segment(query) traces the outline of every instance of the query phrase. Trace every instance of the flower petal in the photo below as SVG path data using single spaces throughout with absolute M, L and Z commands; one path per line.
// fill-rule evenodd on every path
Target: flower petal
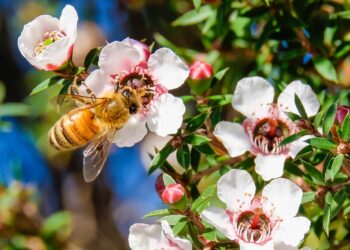
M 251 148 L 250 140 L 243 127 L 241 124 L 224 121 L 220 121 L 216 126 L 214 130 L 214 134 L 223 144 L 231 157 L 235 157 L 243 154 Z
M 173 244 L 174 243 L 182 250 L 192 250 L 192 245 L 190 241 L 188 240 L 177 237 L 174 236 L 173 232 L 168 223 L 166 220 L 162 220 L 161 223 L 162 229 L 165 236 L 166 236 L 163 241 L 164 243 L 162 244 L 166 247 L 172 247 L 169 244 L 169 240 L 171 240 Z M 170 248 L 168 249 L 173 249 L 171 248 Z M 168 248 L 164 248 L 166 249 Z
M 300 206 L 302 197 L 302 191 L 300 187 L 293 182 L 287 179 L 281 178 L 273 180 L 267 185 L 265 187 L 262 192 L 262 203 L 263 209 L 267 214 L 271 214 L 271 216 L 278 217 L 284 219 L 290 218 L 296 215 Z
M 125 44 L 121 42 L 116 41 L 111 43 L 110 43 L 104 47 L 101 51 L 99 58 L 99 67 L 106 73 L 110 75 L 118 74 L 124 71 L 129 71 L 140 62 L 141 56 L 139 52 L 133 47 Z
M 176 133 L 180 127 L 182 123 L 183 117 L 184 112 L 185 114 L 185 106 L 182 100 L 168 93 L 162 94 L 159 98 L 155 100 L 150 104 L 149 109 L 147 115 L 147 124 L 150 130 L 154 132 L 160 136 L 166 136 L 170 134 Z
M 255 194 L 256 188 L 254 182 L 252 178 L 247 171 L 234 169 L 228 172 L 222 176 L 219 180 L 217 184 L 217 194 L 220 200 L 224 202 L 229 210 L 233 212 L 239 211 L 243 211 L 249 207 L 253 198 Z
M 244 115 L 249 118 L 253 117 L 256 112 L 263 106 L 267 104 L 272 104 L 274 97 L 274 88 L 269 82 L 264 79 L 260 77 L 247 77 L 249 78 L 244 78 L 240 80 L 237 84 L 233 97 L 232 101 L 232 105 L 236 110 L 240 112 Z
M 274 178 L 280 177 L 284 174 L 283 173 L 284 164 L 286 157 L 285 155 L 273 155 L 275 154 L 266 155 L 258 154 L 255 159 L 255 163 L 256 165 L 255 170 L 258 174 L 262 176 L 262 178 L 266 181 L 268 181 Z
M 300 81 L 293 81 L 287 86 L 279 96 L 278 100 L 278 104 L 282 111 L 287 112 L 292 112 L 298 114 L 299 113 L 294 101 L 295 93 L 299 97 L 303 105 L 308 116 L 312 116 L 316 115 L 319 109 L 320 105 L 316 95 L 308 84 L 304 84 Z
M 236 238 L 236 234 L 233 226 L 231 222 L 230 223 L 230 218 L 228 214 L 226 213 L 224 209 L 220 208 L 212 207 L 210 207 L 201 212 L 201 218 L 206 221 L 213 226 L 219 231 L 224 234 L 227 238 L 231 240 L 235 240 Z
M 161 226 L 157 224 L 151 225 L 144 224 L 140 223 L 139 223 L 132 225 L 130 228 L 130 233 L 128 239 L 130 248 L 133 250 L 152 250 L 156 249 L 159 243 L 161 242 L 162 230 Z
M 130 147 L 132 146 L 143 139 L 147 133 L 146 122 L 146 120 L 143 115 L 139 114 L 134 114 L 136 115 L 131 116 L 127 122 L 121 129 L 117 131 L 114 140 L 114 142 L 117 146 L 122 147 Z
M 43 52 L 37 56 L 36 55 L 36 60 L 42 64 L 43 65 L 42 69 L 50 70 L 54 70 L 57 69 L 70 59 L 68 58 L 70 58 L 72 51 L 72 45 L 69 37 L 65 37 L 60 40 L 53 43 L 47 46 Z
M 305 147 L 309 145 L 305 141 L 309 139 L 315 137 L 312 135 L 306 135 L 302 137 L 295 141 L 290 144 L 289 150 L 288 154 L 293 158 L 295 158 L 298 153 Z
M 173 51 L 167 48 L 161 48 L 151 55 L 148 62 L 149 67 L 152 71 L 152 75 L 157 79 L 159 84 L 163 85 L 165 87 L 169 90 L 177 88 L 182 85 L 189 75 L 189 69 L 188 65 L 183 62 Z
M 308 247 L 304 247 L 300 249 L 298 247 L 294 247 L 289 245 L 287 245 L 282 242 L 279 242 L 274 245 L 274 250 L 312 250 L 312 249 Z
M 251 243 L 242 242 L 244 241 L 239 242 L 240 250 L 274 250 L 274 246 L 272 241 L 270 240 L 263 245 Z
M 86 86 L 82 85 L 80 85 L 79 89 L 79 93 L 80 95 L 89 96 L 89 94 L 86 87 L 87 87 L 98 97 L 102 97 L 105 92 L 109 91 L 113 91 L 114 85 L 113 83 L 112 85 L 112 78 L 107 74 L 100 70 L 95 70 L 90 73 L 88 77 L 86 78 L 85 83 Z
M 133 46 L 136 50 L 137 49 L 141 56 L 141 60 L 146 61 L 147 61 L 150 55 L 149 47 L 145 44 L 141 42 L 128 37 L 121 42 L 127 45 Z
M 295 247 L 300 243 L 304 237 L 305 234 L 309 231 L 310 227 L 310 222 L 307 218 L 303 217 L 292 217 L 294 218 L 289 218 L 282 221 L 278 226 L 278 227 L 274 233 L 273 238 L 274 241 L 281 241 L 288 245 Z
M 78 16 L 76 11 L 74 7 L 70 5 L 66 5 L 62 11 L 62 13 L 60 17 L 60 28 L 70 39 L 71 44 L 73 44 L 75 42 L 77 34 L 77 28 Z

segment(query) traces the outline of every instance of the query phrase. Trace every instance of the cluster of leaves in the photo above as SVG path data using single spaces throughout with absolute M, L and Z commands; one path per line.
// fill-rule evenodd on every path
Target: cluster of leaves
M 69 212 L 58 212 L 53 214 L 44 220 L 40 215 L 38 208 L 37 195 L 36 190 L 28 186 L 27 187 L 17 182 L 13 182 L 9 187 L 0 186 L 0 248 L 5 250 L 30 249 L 34 250 L 57 249 L 62 249 L 66 247 L 68 238 L 71 232 L 71 218 Z

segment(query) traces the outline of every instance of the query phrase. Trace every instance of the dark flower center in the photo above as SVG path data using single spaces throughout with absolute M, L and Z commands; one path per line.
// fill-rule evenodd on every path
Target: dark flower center
M 247 242 L 253 242 L 258 243 L 262 242 L 270 236 L 271 231 L 269 219 L 262 211 L 259 210 L 255 211 L 247 211 L 240 214 L 237 220 L 237 232 L 240 238 Z
M 286 137 L 290 135 L 290 131 L 287 125 L 283 122 L 277 119 L 270 118 L 266 118 L 259 121 L 255 127 L 253 134 L 253 141 L 255 145 L 258 149 L 264 153 L 279 153 L 285 149 L 285 147 L 278 147 L 278 144 Z

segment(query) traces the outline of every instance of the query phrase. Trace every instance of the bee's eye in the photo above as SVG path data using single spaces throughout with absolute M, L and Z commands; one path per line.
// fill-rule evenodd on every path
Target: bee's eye
M 131 114 L 135 114 L 137 111 L 137 105 L 133 104 L 132 103 L 129 107 L 129 113 Z
M 131 93 L 129 89 L 123 89 L 125 90 L 121 90 L 123 91 L 121 92 L 124 97 L 129 98 L 130 98 Z

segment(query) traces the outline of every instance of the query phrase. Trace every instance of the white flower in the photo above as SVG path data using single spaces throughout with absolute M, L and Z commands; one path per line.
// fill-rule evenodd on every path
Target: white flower
M 295 157 L 299 151 L 307 145 L 304 141 L 313 136 L 307 135 L 291 143 L 284 146 L 278 147 L 278 144 L 285 138 L 297 132 L 298 128 L 287 116 L 284 112 L 291 112 L 299 114 L 294 101 L 295 94 L 299 97 L 304 106 L 308 116 L 313 116 L 317 114 L 320 105 L 315 94 L 309 86 L 299 81 L 293 81 L 283 90 L 278 99 L 277 103 L 273 103 L 274 97 L 274 89 L 272 85 L 264 79 L 259 77 L 248 77 L 239 81 L 233 96 L 232 105 L 235 109 L 242 113 L 246 118 L 242 125 L 238 123 L 233 123 L 225 121 L 219 122 L 215 128 L 214 135 L 223 143 L 231 157 L 235 157 L 249 151 L 255 156 L 256 172 L 261 175 L 265 181 L 282 176 L 285 159 L 289 157 Z
M 158 135 L 163 137 L 176 132 L 182 123 L 183 115 L 185 111 L 185 106 L 182 100 L 168 93 L 168 90 L 177 88 L 183 84 L 189 74 L 189 68 L 176 54 L 169 49 L 165 48 L 159 49 L 150 55 L 149 51 L 144 44 L 133 39 L 127 38 L 121 42 L 115 41 L 105 46 L 100 53 L 99 64 L 100 69 L 93 71 L 86 80 L 85 84 L 93 91 L 96 96 L 103 96 L 105 92 L 115 89 L 116 84 L 120 89 L 124 86 L 130 86 L 134 88 L 145 88 L 150 94 L 144 103 L 140 112 L 130 118 L 123 128 L 117 131 L 114 142 L 121 147 L 129 147 L 142 140 L 147 133 L 146 124 L 149 129 Z M 81 87 L 81 93 L 85 90 Z
M 18 39 L 18 46 L 21 53 L 32 65 L 39 69 L 48 71 L 57 70 L 68 61 L 71 56 L 76 38 L 78 17 L 75 9 L 70 5 L 66 5 L 62 11 L 60 19 L 47 15 L 43 15 L 39 16 L 32 21 L 25 25 Z
M 151 225 L 138 223 L 131 226 L 128 241 L 129 241 L 129 245 L 132 250 L 192 250 L 192 245 L 190 241 L 176 237 L 174 235 L 167 221 L 163 220 L 160 225 L 156 224 Z
M 289 180 L 281 178 L 273 180 L 265 186 L 262 192 L 261 197 L 255 196 L 256 187 L 251 176 L 246 171 L 234 169 L 222 176 L 218 182 L 217 187 L 217 194 L 220 200 L 226 204 L 226 210 L 221 208 L 213 207 L 209 207 L 201 213 L 201 217 L 220 231 L 228 238 L 238 243 L 241 250 L 262 250 L 274 249 L 275 244 L 279 245 L 281 243 L 294 247 L 298 245 L 308 231 L 310 226 L 310 222 L 306 217 L 296 216 L 301 202 L 302 195 L 302 191 L 296 184 Z

